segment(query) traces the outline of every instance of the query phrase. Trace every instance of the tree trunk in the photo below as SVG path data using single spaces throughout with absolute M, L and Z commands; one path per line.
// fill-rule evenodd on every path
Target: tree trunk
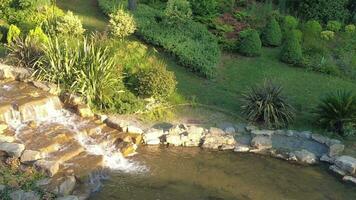
M 129 10 L 133 11 L 134 10 L 137 8 L 137 0 L 129 0 L 128 2 L 128 6 Z

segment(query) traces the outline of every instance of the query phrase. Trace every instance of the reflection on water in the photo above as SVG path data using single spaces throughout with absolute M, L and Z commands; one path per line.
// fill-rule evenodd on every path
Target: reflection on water
M 102 191 L 94 195 L 91 199 L 120 200 L 226 200 L 239 200 L 276 200 L 280 199 L 287 200 L 297 199 L 308 200 L 349 200 L 356 199 L 356 190 L 354 186 L 342 183 L 339 179 L 333 176 L 326 170 L 326 166 L 320 167 L 305 167 L 297 165 L 293 165 L 284 161 L 256 155 L 221 152 L 213 152 L 196 148 L 175 148 L 141 147 L 139 153 L 133 159 L 144 164 L 149 168 L 148 172 L 133 174 L 113 173 L 111 179 L 105 182 Z

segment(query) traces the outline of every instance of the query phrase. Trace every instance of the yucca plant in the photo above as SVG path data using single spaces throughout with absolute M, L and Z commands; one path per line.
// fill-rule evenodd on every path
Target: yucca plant
M 274 84 L 268 81 L 262 85 L 251 88 L 248 92 L 243 95 L 242 102 L 242 111 L 249 121 L 255 122 L 263 125 L 269 128 L 278 128 L 287 126 L 294 118 L 294 110 L 292 106 L 288 103 L 287 98 L 282 95 L 282 87 Z
M 352 128 L 356 129 L 356 96 L 352 92 L 340 90 L 333 93 L 330 93 L 323 97 L 320 102 L 315 111 L 317 123 L 323 128 L 333 131 L 341 135 L 347 134 Z

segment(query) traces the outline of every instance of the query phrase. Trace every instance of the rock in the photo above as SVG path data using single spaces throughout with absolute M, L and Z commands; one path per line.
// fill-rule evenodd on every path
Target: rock
M 76 107 L 77 113 L 77 115 L 78 113 L 81 117 L 86 118 L 94 117 L 94 113 L 92 111 L 89 106 L 82 104 L 83 105 L 79 105 Z
M 334 144 L 329 147 L 329 151 L 328 155 L 331 157 L 337 156 L 341 154 L 344 150 L 344 147 L 346 147 L 342 144 Z
M 347 173 L 335 165 L 331 165 L 329 168 L 329 169 L 337 174 L 342 175 L 340 176 L 345 176 L 346 174 Z
M 335 160 L 335 159 L 328 156 L 328 155 L 325 154 L 321 156 L 320 161 L 329 163 L 334 164 Z
M 321 144 L 326 144 L 329 139 L 329 138 L 326 137 L 319 134 L 312 134 L 312 139 L 315 141 L 320 143 Z
M 35 162 L 34 165 L 38 170 L 43 172 L 47 174 L 47 175 L 51 177 L 55 175 L 58 172 L 59 168 L 59 163 L 54 161 L 40 160 L 39 160 Z
M 36 194 L 36 193 L 32 191 L 28 192 L 26 192 L 22 190 L 17 190 L 13 192 L 9 195 L 12 200 L 40 200 L 40 196 Z
M 2 122 L 0 122 L 0 134 L 4 132 L 8 127 L 8 125 Z
M 193 126 L 189 126 L 186 131 L 187 135 L 183 142 L 184 142 L 184 146 L 192 147 L 195 146 L 200 146 L 201 144 L 203 135 L 205 130 L 203 129 L 205 128 Z
M 330 147 L 331 146 L 335 144 L 341 144 L 341 141 L 336 139 L 329 139 L 326 144 L 326 145 Z
M 356 177 L 348 176 L 344 176 L 343 179 L 343 181 L 348 182 L 352 182 L 350 183 L 356 184 Z
M 253 138 L 251 142 L 251 146 L 259 150 L 263 150 L 272 148 L 272 141 L 270 137 L 266 136 L 257 136 Z
M 225 133 L 223 130 L 215 127 L 211 127 L 209 130 L 209 133 L 213 135 L 224 135 Z
M 40 81 L 32 81 L 32 84 L 36 87 L 53 95 L 58 95 L 60 94 L 60 90 L 58 86 L 56 84 Z
M 128 126 L 124 128 L 127 133 L 142 134 L 143 134 L 143 130 L 140 128 L 132 125 L 128 125 Z
M 293 152 L 297 159 L 297 161 L 302 163 L 309 164 L 313 164 L 317 162 L 317 158 L 316 158 L 315 154 L 303 149 L 304 150 L 298 151 Z
M 67 196 L 56 198 L 56 200 L 78 200 L 80 199 L 76 196 L 72 195 L 69 195 Z
M 236 142 L 233 136 L 220 131 L 215 131 L 218 129 L 215 129 L 215 130 L 206 134 L 204 138 L 202 139 L 203 141 L 202 147 L 205 148 L 212 149 L 227 150 L 234 149 L 235 147 Z
M 238 145 L 234 148 L 234 152 L 248 152 L 250 149 L 250 147 L 246 145 Z
M 271 137 L 274 133 L 276 131 L 268 130 L 255 130 L 251 131 L 251 133 L 253 137 L 258 136 L 267 136 Z
M 186 126 L 183 124 L 178 125 L 174 126 L 168 130 L 168 135 L 178 135 L 184 132 L 186 132 Z
M 230 126 L 228 127 L 227 127 L 223 130 L 228 134 L 234 134 L 236 132 L 234 127 Z
M 13 143 L 16 139 L 14 136 L 6 135 L 1 135 L 0 133 L 0 143 L 3 142 L 9 143 Z
M 306 139 L 310 139 L 312 134 L 312 132 L 308 131 L 305 131 L 301 132 L 295 132 L 295 136 Z
M 63 93 L 60 97 L 61 101 L 63 102 L 65 107 L 70 108 L 74 108 L 78 106 L 79 105 L 84 105 L 85 103 L 82 97 L 80 97 L 80 96 L 68 93 Z
M 104 121 L 106 124 L 106 125 L 112 128 L 116 129 L 120 131 L 126 131 L 124 130 L 123 129 L 123 128 L 121 124 L 121 120 L 114 117 L 109 117 Z
M 339 156 L 341 157 L 337 157 L 335 161 L 335 165 L 342 170 L 352 175 L 356 173 L 356 159 L 352 157 L 348 156 Z
M 258 130 L 259 129 L 255 126 L 251 125 L 250 126 L 246 126 L 245 130 L 246 128 L 246 131 L 250 132 L 254 130 Z
M 152 129 L 147 130 L 143 135 L 143 141 L 147 144 L 151 145 L 155 145 L 160 144 L 161 140 L 161 138 L 164 134 L 163 130 L 151 128 Z
M 239 124 L 235 125 L 235 131 L 238 133 L 242 133 L 246 132 L 246 125 L 244 124 Z
M 35 185 L 37 186 L 35 187 L 39 187 L 42 188 L 50 184 L 51 183 L 51 179 L 49 178 L 44 178 L 42 179 L 41 179 L 37 181 L 36 181 Z
M 22 163 L 34 162 L 35 161 L 42 159 L 43 157 L 41 153 L 41 152 L 30 150 L 25 150 L 22 155 L 20 160 L 21 160 Z
M 76 178 L 73 176 L 67 176 L 64 181 L 60 184 L 54 193 L 62 196 L 69 195 L 72 193 L 75 188 L 76 184 Z
M 298 131 L 291 130 L 287 130 L 286 133 L 286 135 L 290 137 L 294 136 L 294 134 Z
M 6 152 L 9 156 L 19 158 L 24 150 L 25 148 L 26 147 L 22 144 L 14 143 L 2 142 L 4 143 L 0 143 L 0 151 Z
M 19 67 L 15 67 L 7 65 L 1 64 L 0 62 L 0 79 L 9 79 L 21 81 L 25 80 L 30 78 L 32 73 L 27 69 Z
M 183 142 L 180 135 L 176 134 L 170 134 L 166 136 L 166 142 L 171 145 L 176 146 L 182 146 L 183 144 Z

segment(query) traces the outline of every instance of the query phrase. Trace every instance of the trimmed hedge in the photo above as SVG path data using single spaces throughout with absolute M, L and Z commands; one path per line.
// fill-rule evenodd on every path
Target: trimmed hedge
M 137 34 L 149 43 L 162 47 L 175 56 L 178 60 L 180 64 L 204 77 L 212 77 L 221 55 L 217 40 L 208 30 L 205 26 L 199 23 L 189 20 L 179 23 L 174 23 L 166 18 L 162 12 L 144 4 L 140 4 L 134 14 L 138 29 Z
M 287 36 L 287 37 L 283 44 L 280 55 L 280 60 L 283 62 L 290 64 L 299 64 L 302 59 L 302 51 L 300 42 L 298 38 L 297 32 L 293 31 L 291 31 L 289 36 Z
M 250 29 L 240 32 L 241 42 L 239 45 L 238 49 L 240 53 L 246 56 L 254 57 L 255 56 L 259 56 L 261 53 L 262 43 L 260 39 L 259 33 L 255 30 L 253 29 Z
M 282 41 L 282 32 L 280 27 L 278 23 L 275 18 L 272 18 L 267 24 L 263 31 L 261 36 L 263 44 L 263 45 L 268 46 L 280 46 Z

